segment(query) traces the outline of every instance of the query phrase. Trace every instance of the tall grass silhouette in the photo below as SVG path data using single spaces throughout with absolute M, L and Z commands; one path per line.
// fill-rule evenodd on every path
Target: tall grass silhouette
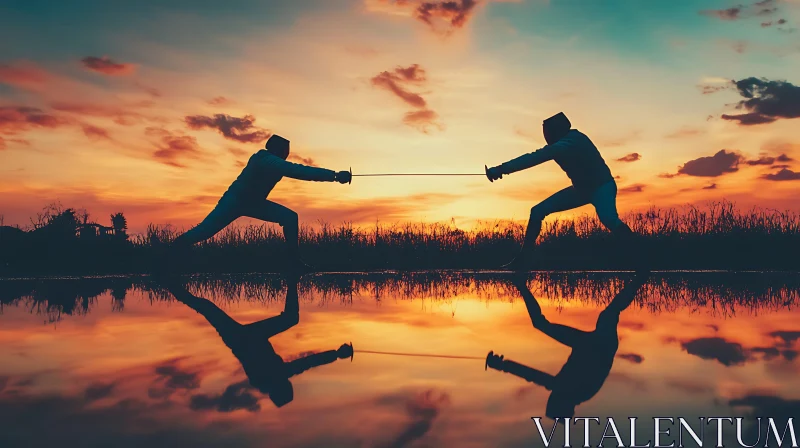
M 730 202 L 716 202 L 705 207 L 655 208 L 627 214 L 623 218 L 640 236 L 637 252 L 644 253 L 652 269 L 684 269 L 795 270 L 799 268 L 800 218 L 797 213 L 757 208 L 743 211 Z M 372 226 L 334 225 L 327 223 L 301 227 L 300 246 L 302 256 L 321 270 L 332 271 L 460 269 L 495 269 L 515 255 L 523 239 L 525 223 L 505 222 L 481 222 L 470 229 L 461 229 L 450 223 L 376 224 Z M 4 274 L 37 273 L 129 273 L 148 272 L 159 256 L 155 242 L 169 242 L 181 233 L 172 226 L 151 224 L 143 234 L 133 235 L 125 242 L 83 244 L 79 241 L 37 240 L 33 238 L 25 244 L 0 244 Z M 559 219 L 545 223 L 531 268 L 565 270 L 632 269 L 636 267 L 630 256 L 629 248 L 618 244 L 595 217 L 585 215 L 572 219 Z M 276 225 L 229 226 L 212 239 L 194 246 L 177 264 L 185 272 L 274 272 L 281 268 L 284 251 L 282 231 Z

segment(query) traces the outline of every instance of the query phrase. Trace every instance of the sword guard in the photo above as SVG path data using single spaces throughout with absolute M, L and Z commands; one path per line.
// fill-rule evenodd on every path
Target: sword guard
M 489 166 L 485 165 L 485 172 L 487 179 L 489 179 L 493 184 L 493 180 L 489 177 L 488 171 L 488 167 Z
M 350 356 L 351 363 L 352 363 L 354 356 L 354 354 L 353 345 L 351 341 L 349 344 L 351 348 L 351 358 Z
M 350 178 L 348 184 L 351 184 L 352 182 L 352 167 L 349 168 Z M 352 361 L 352 358 L 351 359 Z

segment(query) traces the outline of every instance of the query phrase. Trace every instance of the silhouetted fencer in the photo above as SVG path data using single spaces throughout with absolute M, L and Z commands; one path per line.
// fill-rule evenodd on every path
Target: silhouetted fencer
M 506 175 L 535 166 L 553 159 L 566 173 L 573 185 L 557 192 L 532 208 L 523 244 L 519 256 L 505 266 L 512 269 L 522 268 L 526 261 L 526 257 L 535 246 L 544 219 L 551 214 L 576 208 L 589 204 L 593 205 L 602 224 L 612 232 L 627 242 L 634 235 L 630 228 L 619 218 L 616 206 L 617 186 L 609 168 L 596 147 L 588 137 L 576 129 L 572 129 L 570 120 L 561 112 L 543 121 L 543 132 L 547 145 L 533 152 L 526 154 L 494 167 L 487 169 L 487 176 L 492 183 Z
M 309 181 L 350 183 L 352 174 L 348 171 L 336 171 L 289 162 L 286 160 L 290 153 L 290 142 L 284 138 L 273 134 L 267 141 L 265 148 L 253 154 L 238 177 L 223 195 L 216 206 L 202 222 L 177 238 L 172 245 L 179 247 L 185 247 L 209 239 L 238 218 L 244 216 L 278 224 L 282 226 L 290 258 L 287 268 L 291 270 L 308 271 L 309 267 L 300 260 L 298 248 L 299 238 L 299 225 L 297 213 L 286 207 L 266 199 L 270 192 L 283 177 Z
M 534 327 L 560 343 L 572 348 L 572 352 L 561 370 L 555 376 L 518 363 L 491 352 L 487 355 L 486 366 L 509 373 L 544 387 L 551 392 L 546 407 L 546 416 L 554 419 L 574 416 L 576 406 L 591 399 L 601 388 L 610 373 L 619 344 L 617 329 L 620 315 L 632 302 L 636 293 L 645 281 L 645 276 L 638 275 L 625 286 L 599 315 L 594 332 L 588 332 L 551 322 L 545 318 L 538 303 L 522 280 L 514 281 L 515 285 L 522 295 Z
M 180 285 L 166 285 L 176 299 L 198 312 L 213 326 L 224 342 L 240 362 L 250 384 L 264 394 L 279 408 L 294 400 L 293 387 L 289 379 L 314 367 L 332 363 L 338 359 L 352 358 L 353 354 L 352 344 L 343 344 L 338 349 L 312 354 L 286 363 L 275 351 L 268 339 L 287 330 L 299 323 L 299 310 L 297 281 L 288 282 L 288 288 L 284 310 L 280 315 L 249 324 L 240 324 L 229 316 L 209 300 L 194 296 Z

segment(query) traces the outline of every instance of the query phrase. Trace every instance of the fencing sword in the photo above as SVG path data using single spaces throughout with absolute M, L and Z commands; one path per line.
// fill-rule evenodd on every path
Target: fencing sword
M 352 183 L 352 177 L 378 177 L 401 176 L 486 176 L 488 179 L 488 168 L 485 164 L 485 173 L 379 173 L 357 174 L 352 174 L 352 167 L 349 170 L 351 177 L 349 184 Z
M 370 350 L 354 350 L 352 342 L 348 344 L 352 351 L 350 359 L 353 360 L 353 353 L 373 354 L 395 356 L 424 357 L 429 358 L 452 359 L 483 360 L 486 357 L 481 357 L 457 355 L 436 354 L 422 353 L 394 352 Z

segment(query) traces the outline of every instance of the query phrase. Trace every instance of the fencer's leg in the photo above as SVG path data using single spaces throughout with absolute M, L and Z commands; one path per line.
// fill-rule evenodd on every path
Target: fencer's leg
M 238 201 L 234 198 L 223 196 L 215 207 L 203 221 L 193 228 L 176 238 L 173 243 L 174 247 L 184 248 L 206 240 L 212 237 L 240 216 Z
M 532 208 L 523 242 L 519 255 L 510 263 L 504 266 L 512 270 L 517 270 L 524 267 L 527 263 L 528 259 L 535 248 L 537 239 L 541 231 L 543 220 L 550 214 L 577 208 L 588 203 L 588 199 L 583 197 L 572 186 L 564 189 L 552 195 Z
M 645 271 L 644 252 L 637 234 L 625 223 L 619 217 L 616 205 L 617 186 L 615 182 L 609 182 L 595 190 L 592 196 L 592 203 L 602 224 L 610 231 L 616 240 L 634 259 L 637 269 Z
M 299 218 L 296 212 L 284 206 L 268 200 L 263 201 L 249 206 L 243 212 L 244 215 L 265 221 L 279 224 L 283 229 L 287 253 L 287 259 L 285 265 L 289 271 L 302 273 L 309 272 L 313 269 L 304 263 L 300 258 L 299 253 Z

